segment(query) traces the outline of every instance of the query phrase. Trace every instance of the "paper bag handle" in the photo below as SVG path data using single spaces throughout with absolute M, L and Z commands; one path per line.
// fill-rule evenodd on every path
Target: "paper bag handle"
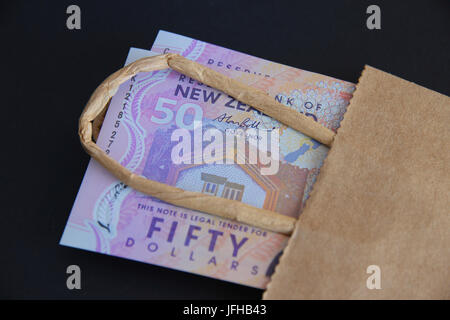
M 121 84 L 140 72 L 148 72 L 170 68 L 217 89 L 281 122 L 286 125 L 305 134 L 326 145 L 330 146 L 334 137 L 334 132 L 324 127 L 308 117 L 277 102 L 264 92 L 241 83 L 209 68 L 176 54 L 169 53 L 162 55 L 149 57 L 138 60 L 117 71 L 104 80 L 94 92 L 88 102 L 79 120 L 79 135 L 82 144 L 87 153 L 125 184 L 136 190 L 174 205 L 215 215 L 272 231 L 289 235 L 293 231 L 296 219 L 271 211 L 257 208 L 241 202 L 196 192 L 187 191 L 134 174 L 108 155 L 92 140 L 93 130 L 92 124 L 98 115 L 105 111 L 110 100 L 117 91 Z

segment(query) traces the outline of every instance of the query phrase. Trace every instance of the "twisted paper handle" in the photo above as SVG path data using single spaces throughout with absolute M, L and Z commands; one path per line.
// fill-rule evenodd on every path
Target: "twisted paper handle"
M 119 88 L 120 84 L 126 81 L 139 72 L 146 72 L 170 68 L 219 90 L 281 122 L 286 125 L 307 135 L 326 145 L 330 146 L 334 137 L 334 132 L 322 126 L 310 118 L 277 102 L 262 91 L 243 84 L 224 75 L 179 55 L 170 53 L 141 59 L 119 70 L 111 75 L 95 90 L 87 104 L 79 120 L 79 134 L 82 144 L 86 151 L 90 155 L 120 180 L 134 189 L 174 205 L 215 215 L 279 233 L 291 234 L 297 219 L 271 211 L 254 207 L 238 201 L 208 195 L 201 193 L 188 191 L 151 180 L 130 171 L 109 156 L 92 141 L 94 119 L 105 110 L 110 100 Z

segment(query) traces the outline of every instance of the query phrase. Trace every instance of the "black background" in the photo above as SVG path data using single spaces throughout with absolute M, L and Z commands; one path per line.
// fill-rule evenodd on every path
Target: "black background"
M 364 65 L 369 64 L 449 96 L 450 4 L 446 1 L 296 1 L 292 3 L 280 1 L 126 1 L 107 1 L 1 2 L 1 29 L 1 137 L 0 286 L 0 298 L 237 298 L 260 298 L 263 291 L 164 268 L 60 246 L 58 244 L 89 159 L 80 146 L 77 134 L 77 120 L 91 93 L 105 77 L 121 67 L 131 46 L 150 49 L 159 28 L 292 66 L 356 82 Z M 80 265 L 82 272 L 82 290 L 69 291 L 66 287 L 66 267 L 72 264 Z M 371 4 L 379 4 L 382 15 L 382 30 L 366 29 L 366 7 Z M 81 7 L 81 30 L 67 30 L 66 25 L 66 7 L 75 3 Z

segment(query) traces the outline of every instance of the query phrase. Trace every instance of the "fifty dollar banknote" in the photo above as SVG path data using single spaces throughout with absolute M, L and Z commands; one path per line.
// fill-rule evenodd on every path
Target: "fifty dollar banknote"
M 299 215 L 328 149 L 312 139 L 279 123 L 219 91 L 168 69 L 147 73 L 140 73 L 122 85 L 112 100 L 105 118 L 97 143 L 108 154 L 134 173 L 180 188 L 232 199 L 294 217 Z M 95 161 L 91 159 L 60 243 L 64 245 L 140 261 L 264 289 L 287 242 L 286 236 L 207 214 L 171 205 L 133 190 L 119 181 Z M 178 53 L 256 88 L 262 89 L 279 102 L 304 114 L 335 131 L 342 119 L 354 88 L 353 84 L 326 76 L 286 66 L 171 33 L 160 31 L 151 51 L 131 49 L 126 64 L 144 56 L 169 52 Z M 234 163 L 227 163 L 227 153 L 223 152 L 223 163 L 204 163 L 196 156 L 194 131 L 199 130 L 201 140 L 210 129 L 224 133 L 224 142 L 228 134 L 251 128 L 269 132 L 277 131 L 279 137 L 277 155 L 266 153 L 275 169 L 264 174 L 262 170 L 266 166 L 258 162 L 239 161 L 233 157 Z M 193 139 L 188 162 L 174 161 L 173 149 L 180 145 L 179 128 Z M 245 135 L 245 144 L 259 147 L 260 135 Z M 209 144 L 203 140 L 198 146 L 203 149 Z

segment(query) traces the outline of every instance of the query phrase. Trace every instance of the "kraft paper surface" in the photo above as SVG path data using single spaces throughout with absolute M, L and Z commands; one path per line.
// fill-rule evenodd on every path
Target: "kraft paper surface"
M 264 296 L 266 299 L 450 299 L 450 98 L 371 67 L 366 66 L 340 128 L 309 199 Z M 368 289 L 367 279 L 375 274 L 366 272 L 369 265 L 379 266 L 379 282 L 381 289 Z

